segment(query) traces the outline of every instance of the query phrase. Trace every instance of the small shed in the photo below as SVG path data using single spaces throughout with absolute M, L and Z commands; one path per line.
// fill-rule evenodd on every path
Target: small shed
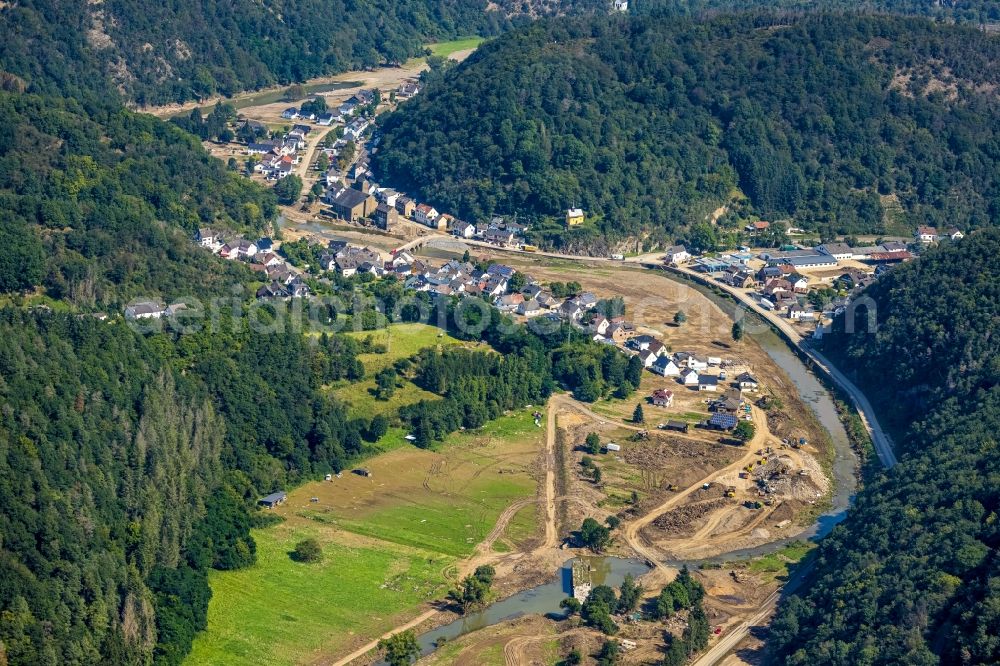
M 369 469 L 365 468 L 358 468 L 353 470 L 353 473 L 360 476 L 368 478 L 372 477 L 372 473 Z
M 287 494 L 282 491 L 278 491 L 259 499 L 258 504 L 267 508 L 272 509 L 283 503 L 287 500 Z
M 621 446 L 617 444 L 613 443 L 609 443 L 605 446 L 609 452 L 617 452 L 621 451 Z
M 665 425 L 665 429 L 674 431 L 683 432 L 687 433 L 689 429 L 689 425 L 687 422 L 676 420 L 668 420 Z

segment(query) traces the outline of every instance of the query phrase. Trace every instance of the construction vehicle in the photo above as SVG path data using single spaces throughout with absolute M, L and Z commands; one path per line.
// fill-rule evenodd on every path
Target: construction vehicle
M 522 250 L 525 252 L 536 252 L 538 251 L 538 247 L 533 245 L 526 244 L 522 246 Z
M 734 488 L 730 488 L 725 491 L 724 496 L 728 498 L 736 497 L 735 496 L 736 492 Z
M 674 492 L 679 491 L 679 486 L 676 484 L 670 484 L 667 489 L 670 491 Z

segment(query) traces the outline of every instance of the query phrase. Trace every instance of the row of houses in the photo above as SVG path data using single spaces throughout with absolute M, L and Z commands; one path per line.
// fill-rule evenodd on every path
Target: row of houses
M 451 233 L 458 238 L 478 240 L 502 247 L 509 247 L 524 246 L 524 237 L 527 227 L 499 216 L 494 216 L 488 221 L 482 221 L 475 224 L 459 221 L 455 221 L 450 228 Z
M 375 99 L 376 89 L 363 89 L 354 94 L 337 108 L 335 113 L 331 111 L 323 113 L 318 113 L 303 107 L 289 107 L 283 110 L 281 115 L 282 119 L 291 120 L 301 119 L 311 121 L 321 126 L 329 126 L 336 122 L 345 122 L 356 113 L 359 108 L 370 105 Z
M 225 259 L 247 263 L 250 269 L 260 274 L 267 284 L 256 292 L 257 298 L 301 298 L 311 293 L 309 288 L 300 272 L 289 265 L 274 250 L 273 241 L 267 237 L 252 241 L 239 237 L 227 239 L 224 234 L 210 228 L 200 228 L 197 233 L 195 239 L 198 244 Z

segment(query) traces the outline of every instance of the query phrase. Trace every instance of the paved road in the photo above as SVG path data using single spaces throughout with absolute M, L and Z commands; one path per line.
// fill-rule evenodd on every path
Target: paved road
M 879 423 L 874 410 L 864 393 L 824 356 L 806 343 L 800 332 L 776 314 L 763 308 L 744 290 L 735 288 L 720 282 L 712 281 L 713 286 L 720 287 L 735 297 L 746 307 L 777 327 L 800 349 L 828 374 L 850 397 L 865 427 L 872 439 L 879 459 L 886 468 L 892 468 L 897 462 L 891 440 Z M 670 270 L 703 279 L 703 275 L 685 267 L 675 267 Z

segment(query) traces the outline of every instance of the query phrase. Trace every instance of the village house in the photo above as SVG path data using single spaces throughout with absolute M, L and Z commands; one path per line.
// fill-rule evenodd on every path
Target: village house
M 731 430 L 735 428 L 738 422 L 736 415 L 722 412 L 717 412 L 712 415 L 706 424 L 708 427 L 719 430 Z
M 427 204 L 420 204 L 416 206 L 414 214 L 414 220 L 419 223 L 432 228 L 436 228 L 436 221 L 440 215 L 434 208 Z
M 608 327 L 605 336 L 617 344 L 623 344 L 635 335 L 635 330 L 633 326 L 624 322 L 619 322 Z
M 403 99 L 408 99 L 419 93 L 420 87 L 416 81 L 405 81 L 399 85 L 397 89 L 397 97 Z
M 651 343 L 655 342 L 656 340 L 652 335 L 637 335 L 629 341 L 628 346 L 631 349 L 638 351 L 644 351 L 648 349 Z
M 808 279 L 800 275 L 793 275 L 789 281 L 791 285 L 793 294 L 807 294 L 809 291 L 809 284 Z
M 680 375 L 681 370 L 677 364 L 668 356 L 659 356 L 654 362 L 650 368 L 654 372 L 665 377 L 675 377 Z
M 377 274 L 383 266 L 383 261 L 378 252 L 367 247 L 361 248 L 349 246 L 337 253 L 335 261 L 336 270 L 345 277 L 349 277 L 359 272 L 363 273 L 368 272 Z
M 167 310 L 159 304 L 152 301 L 138 301 L 126 307 L 124 312 L 125 318 L 130 320 L 145 319 L 158 319 L 164 316 Z
M 571 208 L 567 210 L 565 218 L 567 227 L 578 226 L 583 224 L 585 220 L 585 215 L 583 210 L 579 208 Z
M 376 208 L 373 217 L 374 225 L 380 229 L 388 231 L 394 228 L 398 222 L 398 213 L 395 208 L 386 203 L 380 203 Z
M 664 258 L 665 263 L 672 265 L 679 265 L 691 259 L 691 254 L 686 249 L 685 245 L 676 245 L 667 249 Z
M 740 389 L 752 391 L 756 391 L 759 387 L 759 383 L 755 377 L 749 372 L 743 372 L 736 377 L 735 381 L 738 385 Z
M 575 321 L 581 317 L 584 312 L 577 302 L 572 299 L 568 299 L 559 306 L 559 314 L 564 319 L 571 322 Z
M 284 263 L 280 256 L 272 252 L 258 252 L 253 259 L 254 263 L 264 267 L 269 267 L 279 265 Z
M 705 369 L 709 366 L 708 359 L 705 357 L 682 351 L 676 353 L 674 358 L 678 365 L 678 366 L 695 370 L 701 370 Z
M 523 295 L 518 293 L 499 296 L 494 302 L 495 306 L 503 312 L 514 312 L 519 310 L 524 301 Z
M 371 195 L 353 188 L 342 188 L 328 198 L 331 210 L 336 217 L 351 222 L 356 222 L 372 214 L 376 207 L 375 199 Z
M 788 317 L 790 320 L 797 321 L 808 320 L 810 321 L 815 319 L 815 313 L 810 307 L 795 305 L 788 308 Z
M 673 407 L 673 392 L 669 390 L 661 388 L 654 391 L 651 397 L 651 401 L 654 406 L 661 407 Z
M 452 227 L 451 233 L 455 236 L 461 238 L 470 239 L 474 237 L 476 233 L 476 229 L 475 225 L 467 222 L 457 221 Z
M 771 224 L 767 221 L 755 221 L 745 226 L 745 231 L 752 233 L 759 233 L 768 230 Z
M 290 295 L 287 289 L 285 289 L 284 285 L 276 281 L 272 281 L 269 285 L 265 285 L 259 288 L 256 292 L 256 297 L 263 300 L 272 299 L 287 299 Z
M 718 376 L 704 374 L 698 376 L 698 383 L 699 391 L 718 391 Z
M 756 286 L 757 282 L 753 273 L 747 270 L 729 270 L 723 276 L 722 281 L 736 288 L 750 289 Z
M 657 352 L 649 349 L 639 352 L 638 356 L 644 368 L 650 368 L 660 356 Z
M 524 301 L 517 307 L 517 313 L 528 318 L 536 316 L 542 313 L 542 308 L 538 301 L 533 299 L 531 300 Z
M 213 247 L 218 245 L 221 243 L 222 239 L 218 232 L 210 228 L 199 228 L 196 238 L 199 244 L 204 247 Z
M 783 278 L 770 278 L 765 284 L 761 291 L 761 293 L 767 296 L 777 296 L 783 294 L 787 294 L 792 292 L 792 286 L 790 282 Z
M 593 333 L 604 336 L 610 326 L 609 320 L 605 317 L 601 315 L 596 315 L 588 322 L 588 327 Z
M 921 225 L 916 229 L 915 236 L 916 240 L 922 243 L 931 243 L 938 240 L 938 232 L 936 228 L 932 226 Z
M 415 201 L 405 196 L 400 196 L 396 202 L 396 208 L 398 213 L 405 218 L 411 218 L 414 214 L 416 207 Z
M 695 370 L 692 369 L 682 370 L 679 376 L 679 381 L 686 386 L 699 386 L 699 373 Z
M 485 242 L 500 246 L 508 246 L 514 243 L 515 239 L 515 235 L 513 231 L 509 229 L 491 226 L 483 233 L 483 239 Z

